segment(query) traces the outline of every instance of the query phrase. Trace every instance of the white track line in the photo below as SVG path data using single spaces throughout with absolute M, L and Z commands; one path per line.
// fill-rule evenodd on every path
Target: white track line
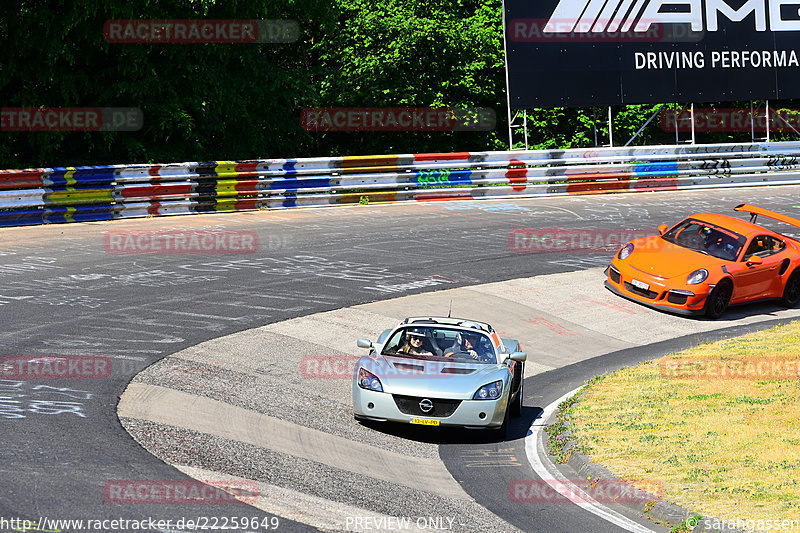
M 564 476 L 546 457 L 543 443 L 542 432 L 546 422 L 555 412 L 559 404 L 579 391 L 579 387 L 546 406 L 540 418 L 531 425 L 530 432 L 525 439 L 525 449 L 528 460 L 532 468 L 541 479 L 549 484 L 553 489 L 567 498 L 580 493 L 582 501 L 574 502 L 574 504 L 628 531 L 635 533 L 657 533 L 652 530 L 597 502 Z

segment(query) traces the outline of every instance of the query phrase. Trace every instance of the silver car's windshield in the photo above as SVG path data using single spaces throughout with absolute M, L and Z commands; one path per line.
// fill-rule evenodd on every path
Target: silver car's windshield
M 494 347 L 488 336 L 484 333 L 476 331 L 467 331 L 443 327 L 423 326 L 411 326 L 400 329 L 393 333 L 383 347 L 382 355 L 393 355 L 420 359 L 441 360 L 490 364 L 496 363 L 497 359 Z

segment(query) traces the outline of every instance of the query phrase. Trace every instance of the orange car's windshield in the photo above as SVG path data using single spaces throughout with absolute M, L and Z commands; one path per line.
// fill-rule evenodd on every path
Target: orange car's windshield
M 694 219 L 686 219 L 665 233 L 662 238 L 676 245 L 725 260 L 735 261 L 746 241 L 744 236 L 713 224 Z

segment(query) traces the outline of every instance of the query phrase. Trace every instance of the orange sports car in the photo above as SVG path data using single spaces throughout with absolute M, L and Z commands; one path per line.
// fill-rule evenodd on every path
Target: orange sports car
M 800 228 L 800 220 L 747 204 L 741 204 L 734 209 L 750 213 L 750 222 L 724 215 L 705 213 L 690 216 L 671 228 L 661 224 L 658 235 L 635 239 L 622 246 L 607 269 L 605 287 L 620 296 L 657 309 L 685 315 L 703 314 L 716 319 L 731 305 L 778 298 L 787 307 L 794 307 L 800 300 L 800 241 L 754 224 L 758 214 Z

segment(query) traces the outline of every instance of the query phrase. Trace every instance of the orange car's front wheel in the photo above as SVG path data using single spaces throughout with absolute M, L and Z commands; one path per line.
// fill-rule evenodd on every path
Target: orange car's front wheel
M 729 279 L 724 279 L 716 285 L 709 295 L 705 311 L 706 316 L 713 319 L 720 317 L 727 309 L 732 293 L 732 284 Z

